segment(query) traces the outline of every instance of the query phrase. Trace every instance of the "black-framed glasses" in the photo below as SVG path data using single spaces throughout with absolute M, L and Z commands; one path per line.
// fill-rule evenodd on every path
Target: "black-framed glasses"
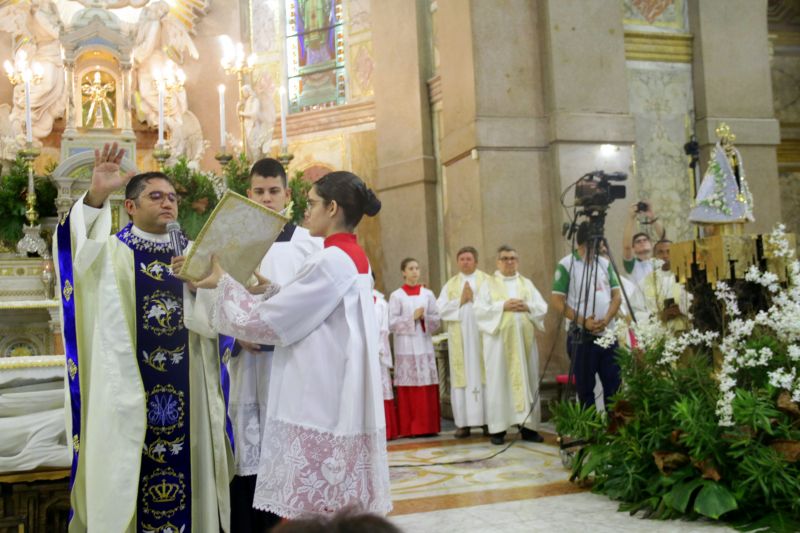
M 513 262 L 518 260 L 518 257 L 510 257 L 503 256 L 499 257 L 499 260 L 505 262 Z

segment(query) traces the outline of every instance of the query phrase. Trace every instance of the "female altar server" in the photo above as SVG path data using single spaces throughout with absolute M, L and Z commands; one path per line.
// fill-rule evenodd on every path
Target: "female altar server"
M 434 435 L 440 431 L 439 384 L 435 355 L 431 335 L 440 326 L 440 318 L 436 304 L 436 296 L 428 289 L 419 284 L 420 274 L 419 262 L 412 258 L 407 258 L 400 263 L 405 284 L 390 295 L 389 306 L 389 327 L 394 335 L 395 379 L 399 432 L 400 436 L 411 436 Z
M 306 225 L 312 236 L 325 236 L 324 249 L 309 256 L 295 278 L 282 287 L 266 282 L 257 287 L 262 294 L 254 295 L 226 274 L 215 260 L 211 275 L 197 285 L 203 288 L 217 288 L 211 320 L 220 332 L 251 342 L 275 345 L 264 437 L 253 506 L 291 519 L 307 513 L 328 514 L 349 506 L 385 516 L 391 509 L 388 465 L 380 369 L 378 329 L 375 316 L 369 263 L 353 232 L 363 215 L 375 216 L 381 204 L 360 178 L 348 172 L 333 172 L 318 180 L 309 192 Z

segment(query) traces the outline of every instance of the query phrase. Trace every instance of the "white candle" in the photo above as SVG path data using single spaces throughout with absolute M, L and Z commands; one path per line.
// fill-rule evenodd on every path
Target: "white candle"
M 225 85 L 221 83 L 218 87 L 219 97 L 220 128 L 220 151 L 224 153 L 226 146 L 226 135 L 225 112 Z
M 31 114 L 30 91 L 30 72 L 26 72 L 24 76 L 25 105 L 26 107 L 25 113 L 26 123 L 26 139 L 28 143 L 32 143 L 32 121 Z
M 163 145 L 164 141 L 164 85 L 162 80 L 157 80 L 158 92 L 158 143 Z
M 286 89 L 282 85 L 279 89 L 280 104 L 281 122 L 281 136 L 282 140 L 281 151 L 288 149 L 287 130 L 287 126 L 286 122 L 287 118 L 287 112 Z

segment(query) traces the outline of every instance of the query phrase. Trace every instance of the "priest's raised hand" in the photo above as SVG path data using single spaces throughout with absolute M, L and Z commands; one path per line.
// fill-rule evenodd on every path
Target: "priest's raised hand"
M 95 149 L 95 162 L 90 186 L 83 202 L 91 207 L 100 208 L 111 193 L 126 186 L 135 173 L 132 172 L 124 175 L 120 174 L 120 164 L 126 152 L 124 148 L 119 148 L 115 141 L 113 144 L 106 143 L 102 150 Z

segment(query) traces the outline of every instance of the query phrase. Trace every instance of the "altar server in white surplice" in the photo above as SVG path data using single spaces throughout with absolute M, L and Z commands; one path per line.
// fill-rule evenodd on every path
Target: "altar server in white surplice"
M 470 427 L 482 427 L 485 423 L 485 376 L 482 353 L 481 335 L 475 318 L 474 307 L 475 296 L 488 279 L 488 275 L 477 269 L 477 249 L 467 245 L 459 250 L 456 258 L 460 273 L 453 277 L 445 284 L 437 301 L 437 306 L 448 333 L 448 347 L 452 408 L 456 427 L 455 438 L 464 438 L 470 435 Z
M 475 310 L 478 326 L 483 333 L 483 350 L 486 373 L 487 421 L 492 443 L 498 445 L 503 443 L 507 429 L 512 425 L 525 424 L 520 428 L 523 439 L 535 442 L 544 440 L 536 430 L 540 424 L 539 371 L 539 360 L 534 328 L 543 329 L 543 320 L 547 310 L 547 304 L 531 281 L 518 273 L 519 258 L 516 250 L 504 244 L 498 249 L 497 264 L 498 269 L 492 278 L 480 288 L 475 305 Z
M 252 507 L 263 437 L 269 434 L 269 429 L 264 427 L 269 390 L 269 380 L 275 346 L 238 340 L 237 347 L 242 349 L 227 362 L 231 378 L 231 389 L 229 413 L 233 424 L 236 474 L 231 484 L 231 527 L 233 533 L 260 533 L 280 520 L 274 515 L 270 515 Z M 260 264 L 260 274 L 274 283 L 284 285 L 294 277 L 311 254 L 322 249 L 322 239 L 310 236 L 308 230 L 288 222 Z M 250 186 L 247 191 L 247 197 L 277 212 L 284 211 L 291 197 L 283 164 L 274 159 L 266 158 L 255 162 L 250 171 Z M 248 230 L 259 231 L 254 228 Z
M 405 282 L 402 287 L 392 292 L 389 301 L 389 326 L 394 336 L 395 373 L 394 380 L 397 390 L 398 429 L 401 437 L 439 434 L 440 429 L 439 382 L 432 335 L 439 328 L 440 320 L 434 293 L 420 284 L 420 269 L 418 261 L 412 258 L 406 258 L 401 263 L 401 271 Z
M 275 345 L 264 435 L 253 507 L 291 519 L 307 513 L 326 514 L 348 507 L 385 515 L 391 510 L 388 465 L 380 371 L 378 328 L 375 317 L 369 261 L 352 233 L 363 215 L 376 215 L 381 203 L 358 177 L 348 172 L 333 172 L 319 179 L 310 190 L 306 223 L 311 235 L 325 237 L 324 249 L 308 257 L 295 278 L 282 287 L 265 281 L 260 286 L 263 294 L 254 295 L 226 274 L 216 261 L 211 275 L 197 286 L 214 289 L 213 323 L 224 333 L 249 342 Z
M 173 252 L 165 225 L 177 217 L 178 204 L 175 188 L 164 174 L 156 172 L 124 177 L 119 174 L 124 152 L 115 144 L 95 153 L 95 165 L 88 193 L 80 197 L 57 229 L 55 254 L 62 302 L 63 333 L 67 357 L 67 428 L 73 451 L 70 532 L 196 531 L 209 532 L 229 531 L 229 485 L 233 454 L 226 431 L 225 386 L 227 379 L 219 348 L 229 341 L 219 340 L 203 315 L 199 321 L 194 308 L 194 296 L 172 273 L 170 266 Z M 112 213 L 108 195 L 125 186 L 125 208 L 133 222 L 111 235 Z
M 396 407 L 390 370 L 393 366 L 393 359 L 389 337 L 390 333 L 389 328 L 388 305 L 384 295 L 377 290 L 373 290 L 373 297 L 375 304 L 375 310 L 379 331 L 379 337 L 381 372 L 387 440 L 392 440 L 399 437 Z

